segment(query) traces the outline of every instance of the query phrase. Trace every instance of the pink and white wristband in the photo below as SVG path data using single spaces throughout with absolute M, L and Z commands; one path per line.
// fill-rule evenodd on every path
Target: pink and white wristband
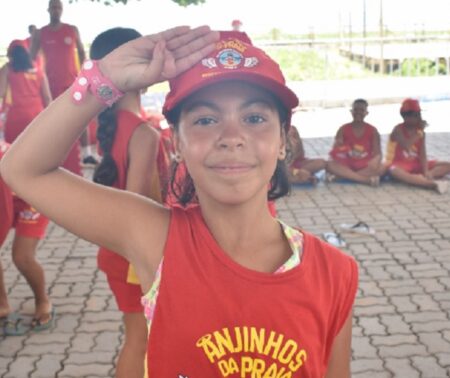
M 124 95 L 110 80 L 102 74 L 99 68 L 98 61 L 94 60 L 88 60 L 83 63 L 82 68 L 78 76 L 72 85 L 71 90 L 71 96 L 73 101 L 77 104 L 81 103 L 86 96 L 88 90 L 102 103 L 110 107 L 119 99 Z

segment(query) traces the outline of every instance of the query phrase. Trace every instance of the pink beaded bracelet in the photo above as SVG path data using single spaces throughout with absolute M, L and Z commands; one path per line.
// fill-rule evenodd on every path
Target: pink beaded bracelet
M 72 85 L 71 90 L 71 96 L 74 102 L 77 104 L 81 103 L 86 96 L 88 90 L 102 103 L 108 106 L 112 106 L 116 101 L 122 97 L 124 93 L 119 90 L 110 80 L 101 73 L 97 61 L 93 60 L 88 60 L 83 63 L 82 68 L 78 76 Z

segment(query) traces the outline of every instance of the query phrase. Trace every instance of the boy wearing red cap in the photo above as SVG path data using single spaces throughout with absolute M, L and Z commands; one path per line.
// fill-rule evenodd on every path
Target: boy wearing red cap
M 286 154 L 286 133 L 290 126 L 292 111 L 298 104 L 298 98 L 287 86 L 279 66 L 260 49 L 233 38 L 218 40 L 221 36 L 205 27 L 193 29 L 178 27 L 158 34 L 137 39 L 121 46 L 101 60 L 88 65 L 72 89 L 55 103 L 10 152 L 1 166 L 2 173 L 15 190 L 39 205 L 65 226 L 82 237 L 119 252 L 133 264 L 144 292 L 143 303 L 149 326 L 147 352 L 148 376 L 153 377 L 319 377 L 350 377 L 352 309 L 357 287 L 358 271 L 354 260 L 311 234 L 284 224 L 270 214 L 266 201 L 278 199 L 290 190 L 284 161 Z M 121 93 L 138 89 L 166 79 L 171 81 L 163 112 L 174 131 L 174 144 L 179 160 L 186 168 L 185 180 L 174 194 L 185 202 L 196 195 L 199 206 L 165 208 L 141 196 L 92 184 L 59 170 L 56 164 L 91 117 L 103 107 L 120 98 Z M 62 121 L 66 128 L 57 134 L 62 142 L 45 150 L 46 158 L 29 165 L 30 154 L 40 149 L 47 137 L 59 131 L 54 119 Z M 59 201 L 69 195 L 72 201 Z
M 408 184 L 435 190 L 441 194 L 447 192 L 448 188 L 448 181 L 437 180 L 450 173 L 450 162 L 446 162 L 427 159 L 425 136 L 426 121 L 421 118 L 421 108 L 418 100 L 409 98 L 403 101 L 400 110 L 400 114 L 405 122 L 395 126 L 389 138 L 386 157 L 386 164 L 389 170 L 390 175 L 397 180 Z
M 378 130 L 373 126 L 363 121 L 369 112 L 367 110 L 368 104 L 365 99 L 358 99 L 353 102 L 351 112 L 353 121 L 340 127 L 336 135 L 333 148 L 330 152 L 330 160 L 327 165 L 327 170 L 331 175 L 328 177 L 338 177 L 373 186 L 378 186 L 381 176 L 385 170 L 382 164 L 380 137 Z

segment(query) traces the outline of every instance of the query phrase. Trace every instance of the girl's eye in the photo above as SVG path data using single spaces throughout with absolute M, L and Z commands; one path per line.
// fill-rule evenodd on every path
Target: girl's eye
M 254 114 L 255 115 L 251 115 L 247 117 L 246 116 L 246 121 L 252 124 L 259 124 L 265 122 L 265 118 L 260 115 Z
M 203 117 L 198 119 L 194 122 L 195 125 L 206 126 L 210 125 L 216 122 L 215 121 L 213 118 L 207 117 Z

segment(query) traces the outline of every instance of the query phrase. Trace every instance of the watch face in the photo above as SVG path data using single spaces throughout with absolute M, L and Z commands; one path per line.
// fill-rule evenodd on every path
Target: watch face
M 111 99 L 113 96 L 113 90 L 107 85 L 103 84 L 98 87 L 97 90 L 98 95 L 104 100 L 106 101 Z

